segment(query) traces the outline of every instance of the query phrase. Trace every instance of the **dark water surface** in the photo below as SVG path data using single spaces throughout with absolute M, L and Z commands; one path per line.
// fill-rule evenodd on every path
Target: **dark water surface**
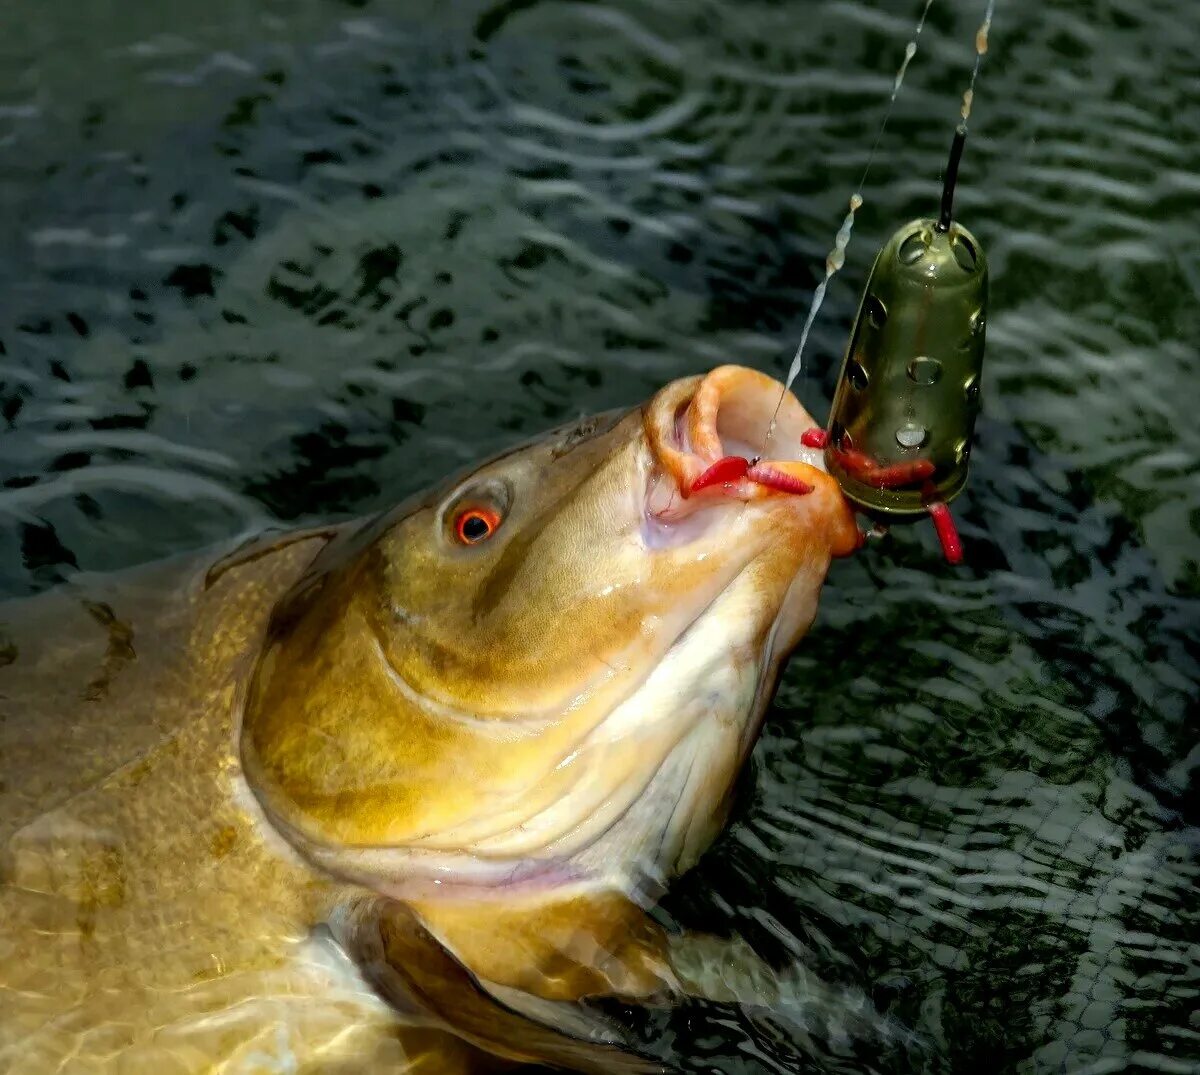
M 74 571 L 115 569 L 273 525 L 372 511 L 505 444 L 573 416 L 640 400 L 666 380 L 733 360 L 783 374 L 819 270 L 862 168 L 919 1 L 676 0 L 595 3 L 175 0 L 171 5 L 7 0 L 0 56 L 0 595 L 40 591 Z M 695 1004 L 671 1015 L 626 1014 L 647 1047 L 690 1071 L 1200 1071 L 1200 798 L 1200 644 L 1200 12 L 1192 0 L 999 1 L 956 205 L 990 255 L 993 284 L 984 408 L 970 488 L 957 504 L 969 563 L 947 569 L 927 527 L 903 532 L 833 570 L 818 623 L 789 667 L 729 832 L 662 909 L 679 921 L 745 937 L 773 961 L 800 960 L 831 982 L 861 991 L 918 1039 L 908 1052 L 842 1036 L 826 1017 Z M 931 213 L 983 3 L 937 1 L 869 180 L 847 263 L 816 326 L 800 398 L 822 418 L 858 294 L 878 245 L 905 219 Z

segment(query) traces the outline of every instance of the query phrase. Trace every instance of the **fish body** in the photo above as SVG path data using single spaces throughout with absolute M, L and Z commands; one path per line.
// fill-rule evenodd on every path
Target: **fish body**
M 354 1068 L 466 1072 L 515 1061 L 545 1061 L 582 1071 L 651 1070 L 575 1004 L 601 994 L 651 1001 L 688 991 L 667 939 L 643 912 L 668 882 L 696 860 L 724 822 L 735 777 L 752 747 L 781 662 L 812 621 L 830 560 L 858 547 L 852 512 L 802 435 L 813 423 L 789 395 L 773 439 L 772 486 L 742 476 L 691 492 L 697 478 L 723 457 L 745 453 L 780 396 L 776 381 L 735 366 L 665 386 L 646 406 L 553 430 L 366 522 L 263 539 L 219 561 L 182 559 L 112 578 L 87 578 L 0 611 L 0 902 L 0 1071 L 261 1071 Z

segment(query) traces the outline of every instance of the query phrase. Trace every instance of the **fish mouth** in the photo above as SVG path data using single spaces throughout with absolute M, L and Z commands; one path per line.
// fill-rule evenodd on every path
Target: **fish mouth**
M 647 491 L 647 519 L 662 525 L 677 523 L 722 504 L 766 502 L 768 507 L 796 505 L 801 498 L 815 506 L 832 507 L 850 524 L 833 528 L 833 555 L 840 556 L 858 547 L 859 539 L 841 489 L 825 469 L 822 431 L 793 394 L 771 376 L 745 367 L 725 364 L 701 376 L 674 382 L 652 399 L 644 415 L 645 434 L 656 466 Z

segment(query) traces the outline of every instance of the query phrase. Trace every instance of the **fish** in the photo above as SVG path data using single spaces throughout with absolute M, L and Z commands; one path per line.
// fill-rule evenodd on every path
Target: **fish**
M 648 913 L 672 880 L 693 866 L 726 822 L 738 777 L 753 747 L 783 663 L 813 622 L 830 564 L 861 545 L 853 511 L 805 435 L 816 424 L 790 392 L 783 397 L 768 461 L 753 454 L 783 388 L 768 375 L 732 364 L 667 384 L 642 405 L 569 423 L 464 471 L 372 518 L 253 538 L 231 549 L 189 554 L 112 575 L 82 575 L 38 597 L 0 604 L 0 1072 L 369 1070 L 474 1072 L 526 1061 L 586 1072 L 663 1070 L 585 1003 L 602 997 L 655 1005 L 729 991 L 712 973 L 736 941 L 665 931 Z

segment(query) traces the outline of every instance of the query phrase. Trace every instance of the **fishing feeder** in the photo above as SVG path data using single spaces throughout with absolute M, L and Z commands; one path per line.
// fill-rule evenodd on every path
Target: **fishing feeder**
M 980 243 L 968 230 L 952 220 L 953 192 L 966 131 L 959 127 L 951 151 L 938 219 L 916 219 L 897 230 L 878 254 L 866 286 L 841 369 L 830 416 L 825 454 L 827 468 L 857 509 L 883 523 L 911 521 L 952 500 L 967 482 L 972 438 L 979 410 L 988 298 L 988 266 Z

